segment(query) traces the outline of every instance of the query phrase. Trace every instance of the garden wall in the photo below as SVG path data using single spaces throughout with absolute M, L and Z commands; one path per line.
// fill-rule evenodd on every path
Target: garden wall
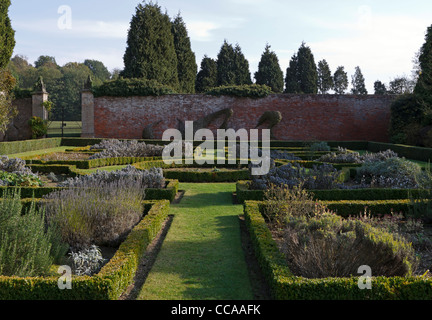
M 155 97 L 109 97 L 89 98 L 87 91 L 83 100 L 83 128 L 87 128 L 82 135 L 86 137 L 136 139 L 142 138 L 143 129 L 147 126 L 154 125 L 153 131 L 155 139 L 161 139 L 164 131 L 170 128 L 178 128 L 178 121 L 196 121 L 215 112 L 228 108 L 233 109 L 233 114 L 228 123 L 228 127 L 237 130 L 242 128 L 251 129 L 255 128 L 261 116 L 267 111 L 279 111 L 282 116 L 282 121 L 274 127 L 275 138 L 279 140 L 319 140 L 323 141 L 334 140 L 340 141 L 359 140 L 385 142 L 389 141 L 388 131 L 390 119 L 390 105 L 396 96 L 361 95 L 306 95 L 274 94 L 264 98 L 256 99 L 224 96 L 196 95 L 170 95 Z M 209 128 L 217 129 L 224 119 L 220 118 Z M 259 128 L 267 128 L 265 124 Z

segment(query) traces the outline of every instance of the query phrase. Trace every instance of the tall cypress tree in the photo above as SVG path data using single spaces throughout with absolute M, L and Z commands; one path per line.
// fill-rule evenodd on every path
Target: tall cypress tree
M 318 78 L 317 67 L 311 49 L 305 45 L 304 41 L 300 47 L 296 55 L 293 56 L 291 60 L 290 65 L 287 69 L 286 84 L 286 92 L 289 93 L 316 94 L 318 90 L 317 85 Z
M 236 80 L 235 67 L 234 68 L 235 54 L 234 47 L 225 40 L 218 54 L 217 59 L 217 86 L 234 85 Z
M 428 27 L 425 39 L 425 42 L 421 48 L 419 58 L 418 57 L 420 68 L 420 74 L 416 85 L 414 91 L 415 94 L 422 98 L 422 100 L 426 102 L 432 106 L 432 26 Z
M 355 72 L 353 76 L 352 77 L 352 91 L 351 89 L 352 94 L 360 95 L 364 95 L 368 94 L 365 84 L 365 80 L 363 75 L 359 66 L 358 65 L 355 69 Z
M 249 63 L 245 57 L 239 45 L 240 44 L 237 44 L 234 49 L 234 66 L 235 80 L 235 84 L 240 85 L 247 85 L 252 84 L 251 75 L 249 68 Z
M 255 79 L 257 84 L 262 85 L 266 85 L 270 87 L 274 93 L 282 93 L 284 85 L 283 73 L 280 67 L 278 58 L 275 52 L 270 51 L 270 45 L 267 44 L 264 53 L 262 54 L 261 59 L 258 66 L 258 70 L 255 74 Z
M 196 87 L 195 85 L 196 92 L 203 93 L 217 86 L 217 64 L 215 60 L 205 55 L 201 63 L 201 68 L 197 75 L 196 80 Z
M 339 66 L 335 72 L 333 77 L 334 83 L 334 90 L 336 94 L 344 94 L 346 89 L 348 88 L 348 78 L 347 74 L 344 70 L 344 66 Z
M 15 44 L 15 40 L 14 38 L 15 32 L 12 28 L 11 21 L 9 17 L 8 12 L 11 2 L 10 0 L 1 0 L 0 3 L 0 69 L 4 69 L 8 64 L 12 55 Z
M 195 93 L 195 82 L 197 74 L 197 68 L 196 57 L 194 53 L 191 48 L 191 42 L 187 30 L 186 26 L 182 18 L 179 13 L 175 18 L 172 23 L 172 32 L 174 36 L 174 44 L 177 57 L 178 64 L 177 68 L 179 81 L 179 88 L 180 92 L 185 93 Z
M 324 59 L 318 62 L 318 70 L 317 68 L 318 76 L 318 89 L 321 94 L 326 94 L 329 90 L 333 89 L 334 84 L 333 79 L 330 68 L 326 60 Z
M 293 94 L 301 92 L 300 87 L 299 75 L 298 70 L 298 58 L 296 54 L 294 54 L 291 58 L 289 65 L 289 66 L 286 71 L 285 84 L 285 93 L 289 93 Z
M 150 80 L 156 80 L 162 84 L 170 86 L 175 89 L 179 89 L 179 84 L 177 64 L 177 57 L 174 45 L 174 37 L 172 33 L 172 27 L 171 20 L 167 14 L 162 13 L 161 9 L 157 4 L 149 3 L 139 4 L 136 9 L 136 12 L 131 21 L 130 27 L 127 40 L 127 46 L 124 58 L 124 63 L 125 67 L 121 75 L 127 78 L 142 78 Z

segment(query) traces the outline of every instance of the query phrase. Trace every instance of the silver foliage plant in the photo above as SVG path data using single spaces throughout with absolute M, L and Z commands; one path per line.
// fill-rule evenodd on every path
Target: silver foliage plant
M 166 183 L 163 174 L 163 170 L 160 168 L 152 168 L 148 170 L 139 170 L 132 166 L 128 165 L 123 169 L 109 172 L 99 170 L 92 174 L 71 178 L 59 183 L 58 187 L 68 188 L 69 187 L 76 187 L 82 185 L 91 184 L 92 182 L 96 182 L 100 183 L 105 182 L 107 183 L 120 180 L 120 179 L 129 178 L 140 182 L 143 189 L 144 188 L 158 188 L 156 189 L 164 188 Z
M 103 257 L 100 248 L 95 245 L 90 246 L 90 247 L 77 252 L 73 251 L 69 253 L 71 259 L 73 264 L 72 268 L 75 274 L 79 276 L 85 276 L 83 275 L 91 276 L 98 272 L 106 261 Z
M 109 139 L 107 140 L 103 140 L 98 144 L 91 146 L 89 150 L 98 150 L 102 149 L 104 150 L 91 156 L 89 159 L 113 158 L 120 157 L 161 157 L 165 146 L 147 144 L 144 142 L 139 142 L 136 140 L 127 140 L 123 141 L 116 139 Z
M 337 163 L 364 163 L 371 162 L 384 161 L 391 158 L 397 158 L 398 154 L 391 150 L 382 151 L 377 153 L 372 153 L 366 152 L 365 154 L 361 155 L 357 152 L 347 150 L 346 148 L 338 147 L 338 150 L 336 152 L 332 152 L 324 155 L 317 160 L 322 162 Z
M 6 156 L 4 156 L 4 155 L 0 157 L 0 170 L 5 171 L 10 173 L 14 173 L 22 175 L 34 175 L 30 168 L 26 167 L 26 162 L 23 160 L 18 158 L 14 158 L 10 159 Z

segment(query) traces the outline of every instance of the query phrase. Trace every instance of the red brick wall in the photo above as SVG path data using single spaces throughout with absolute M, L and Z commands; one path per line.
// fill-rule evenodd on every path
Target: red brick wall
M 335 140 L 339 141 L 360 140 L 387 142 L 390 117 L 390 105 L 395 97 L 370 95 L 363 96 L 349 95 L 303 95 L 275 94 L 261 99 L 237 98 L 227 96 L 219 97 L 204 95 L 172 95 L 157 97 L 139 97 L 121 98 L 105 97 L 95 98 L 94 112 L 95 118 L 95 136 L 101 138 L 114 138 L 137 139 L 141 138 L 144 127 L 160 120 L 164 121 L 154 128 L 156 138 L 161 138 L 164 131 L 170 128 L 177 128 L 177 119 L 183 121 L 194 121 L 214 112 L 227 108 L 233 109 L 234 113 L 227 127 L 237 130 L 242 128 L 251 129 L 255 128 L 260 117 L 265 111 L 280 111 L 283 119 L 274 129 L 275 137 L 281 140 Z M 219 125 L 222 119 L 214 124 Z

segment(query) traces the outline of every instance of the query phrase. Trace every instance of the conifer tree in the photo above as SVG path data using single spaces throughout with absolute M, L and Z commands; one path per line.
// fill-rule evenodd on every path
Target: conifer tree
M 251 74 L 249 68 L 249 63 L 245 57 L 239 45 L 240 44 L 237 44 L 234 49 L 234 62 L 235 84 L 238 85 L 247 85 L 252 84 L 251 78 Z
M 365 80 L 363 75 L 359 66 L 358 65 L 355 69 L 355 73 L 352 77 L 352 86 L 351 93 L 357 95 L 364 95 L 368 94 L 365 84 Z
M 11 2 L 10 0 L 1 0 L 0 5 L 0 69 L 4 69 L 8 64 L 12 55 L 15 44 L 15 32 L 12 28 L 11 21 L 9 17 L 8 12 Z
M 344 66 L 339 66 L 335 72 L 333 77 L 334 83 L 334 90 L 336 94 L 344 94 L 346 89 L 348 88 L 348 78 L 347 74 L 344 70 Z
M 278 58 L 275 52 L 270 51 L 270 45 L 267 44 L 264 53 L 262 54 L 261 59 L 258 66 L 258 70 L 255 75 L 256 84 L 269 86 L 273 92 L 278 93 L 282 93 L 284 85 L 283 73 L 280 67 Z
M 172 31 L 174 38 L 174 45 L 178 62 L 177 69 L 179 81 L 179 92 L 184 93 L 195 93 L 195 82 L 197 74 L 197 67 L 196 58 L 194 53 L 191 48 L 191 42 L 187 30 L 186 25 L 183 20 L 179 13 L 175 18 L 172 23 Z
M 233 46 L 225 40 L 218 54 L 217 59 L 217 86 L 234 85 L 236 80 L 235 67 L 234 68 L 235 52 Z
M 333 89 L 334 84 L 333 79 L 330 68 L 326 60 L 324 59 L 318 62 L 318 70 L 317 68 L 318 76 L 318 89 L 321 94 L 326 94 L 329 90 Z
M 172 26 L 170 18 L 166 13 L 162 13 L 161 9 L 157 4 L 149 3 L 139 4 L 136 9 L 136 12 L 131 21 L 127 41 L 127 46 L 124 58 L 124 69 L 121 75 L 126 78 L 142 78 L 150 80 L 156 80 L 162 84 L 170 86 L 174 89 L 179 89 L 179 83 L 177 65 L 177 57 L 174 45 L 174 37 L 172 33 Z
M 287 73 L 285 81 L 286 83 L 286 93 L 316 94 L 318 90 L 317 87 L 318 78 L 317 67 L 311 49 L 305 45 L 304 41 L 298 50 L 297 54 L 294 55 L 290 61 L 290 65 L 287 69 Z
M 415 94 L 422 98 L 423 101 L 428 103 L 432 107 L 432 26 L 428 27 L 424 43 L 420 50 L 419 58 L 418 58 L 420 69 L 419 76 L 414 91 Z
M 286 71 L 285 84 L 285 93 L 289 93 L 293 94 L 300 93 L 300 84 L 298 70 L 298 59 L 296 54 L 294 54 L 291 58 L 289 65 L 289 66 Z
M 200 71 L 198 73 L 196 79 L 196 92 L 203 93 L 217 86 L 217 64 L 215 60 L 205 55 L 203 59 L 202 59 Z

